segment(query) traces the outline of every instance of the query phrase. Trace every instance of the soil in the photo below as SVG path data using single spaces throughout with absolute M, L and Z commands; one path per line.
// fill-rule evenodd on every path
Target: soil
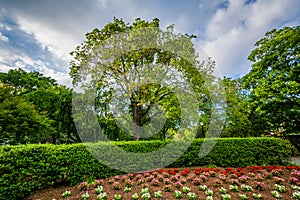
M 253 166 L 250 170 L 250 168 L 202 168 L 193 167 L 195 168 L 175 169 L 167 169 L 159 170 L 154 173 L 150 171 L 150 175 L 155 175 L 159 174 L 162 175 L 168 173 L 171 178 L 175 173 L 181 177 L 180 179 L 188 179 L 188 175 L 194 175 L 194 177 L 198 177 L 202 174 L 211 171 L 216 171 L 215 176 L 206 176 L 209 178 L 204 182 L 199 183 L 202 185 L 206 185 L 208 189 L 214 190 L 214 199 L 221 200 L 220 188 L 222 187 L 226 189 L 228 194 L 230 194 L 233 200 L 239 199 L 238 194 L 246 194 L 249 200 L 253 200 L 252 193 L 261 194 L 264 200 L 275 200 L 270 191 L 274 191 L 274 186 L 276 183 L 273 177 L 269 178 L 264 178 L 265 189 L 261 191 L 253 187 L 258 177 L 258 173 L 263 174 L 263 170 L 271 169 L 265 167 L 262 169 L 254 168 L 256 169 L 253 173 Z M 97 195 L 95 191 L 95 183 L 88 184 L 87 190 L 80 190 L 79 185 L 72 187 L 65 186 L 53 187 L 38 191 L 30 197 L 23 199 L 26 200 L 56 200 L 60 199 L 71 200 L 81 200 L 84 193 L 89 192 L 90 198 L 88 199 L 97 200 Z M 138 185 L 137 174 L 133 174 L 132 183 L 133 183 L 132 190 L 128 193 L 124 193 L 125 183 L 122 179 L 117 180 L 120 184 L 120 189 L 115 189 L 110 181 L 113 177 L 104 180 L 103 187 L 107 195 L 107 200 L 113 200 L 115 194 L 121 194 L 124 200 L 131 200 L 134 193 L 139 194 L 139 199 L 141 199 L 140 192 L 144 185 Z M 292 166 L 291 168 L 282 167 L 282 173 L 277 177 L 283 178 L 284 182 L 280 184 L 286 186 L 286 192 L 281 194 L 284 200 L 294 199 L 292 196 L 294 191 L 291 187 L 291 183 L 289 181 L 293 168 L 300 169 L 296 166 Z M 175 199 L 174 194 L 174 190 L 181 190 L 181 188 L 177 189 L 173 180 L 170 184 L 172 187 L 172 192 L 165 192 L 164 189 L 165 184 L 163 182 L 159 182 L 159 186 L 155 186 L 151 185 L 151 182 L 146 182 L 151 195 L 151 199 L 154 199 L 154 192 L 158 191 L 162 191 L 162 199 L 169 200 Z M 234 192 L 230 191 L 229 186 L 234 173 L 240 176 L 244 173 L 243 172 L 250 177 L 245 183 L 239 183 L 239 192 Z M 187 181 L 183 186 L 189 187 L 193 193 L 197 194 L 197 199 L 206 199 L 207 196 L 204 191 L 200 191 L 199 185 L 196 185 L 192 182 Z M 214 180 L 219 178 L 219 174 L 226 174 L 226 180 L 222 182 L 220 186 L 215 186 Z M 252 186 L 253 190 L 252 192 L 242 192 L 240 185 L 242 184 Z M 71 196 L 63 198 L 62 193 L 66 191 L 71 191 Z M 187 169 L 191 170 L 186 176 L 182 175 L 184 171 L 188 171 Z M 142 173 L 143 177 L 149 177 L 149 173 L 147 174 Z M 182 199 L 187 200 L 187 194 L 184 194 Z M 253 175 L 255 176 L 249 176 L 252 171 Z M 126 180 L 129 180 L 128 176 Z

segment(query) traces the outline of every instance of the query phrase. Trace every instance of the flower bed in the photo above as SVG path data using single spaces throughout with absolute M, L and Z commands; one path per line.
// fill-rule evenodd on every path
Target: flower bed
M 97 180 L 92 183 L 84 182 L 77 186 L 71 188 L 64 187 L 40 192 L 29 198 L 30 199 L 56 199 L 123 199 L 127 200 L 134 199 L 186 199 L 190 200 L 199 199 L 219 199 L 223 200 L 238 199 L 244 200 L 249 199 L 300 199 L 300 166 L 249 166 L 244 168 L 189 168 L 179 169 L 175 168 L 171 169 L 163 169 L 154 171 L 116 176 L 105 179 Z

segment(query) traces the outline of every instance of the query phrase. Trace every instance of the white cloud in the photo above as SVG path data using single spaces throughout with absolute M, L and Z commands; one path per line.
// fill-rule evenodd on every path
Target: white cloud
M 41 24 L 43 23 L 38 21 L 34 22 L 29 19 L 24 18 L 20 18 L 19 17 L 18 22 L 20 24 L 20 28 L 26 32 L 26 33 L 31 34 L 34 36 L 37 41 L 39 41 L 41 48 L 46 49 L 47 46 L 48 50 L 60 59 L 62 59 L 65 61 L 69 61 L 70 57 L 68 53 L 75 49 L 75 48 L 78 43 L 78 39 L 71 33 L 65 32 L 67 31 L 61 30 L 53 29 L 53 27 L 49 27 Z
M 6 65 L 13 62 L 13 61 L 18 59 L 18 53 L 16 52 L 11 48 L 0 48 L 0 64 L 5 65 Z
M 0 32 L 0 41 L 7 42 L 10 40 Z
M 0 29 L 4 29 L 8 31 L 11 31 L 13 29 L 7 25 L 0 22 Z M 0 11 L 1 13 L 1 9 Z
M 237 74 L 243 74 L 248 72 L 250 68 L 250 63 L 246 60 L 254 44 L 258 39 L 262 38 L 265 32 L 273 28 L 279 28 L 285 25 L 299 25 L 299 6 L 296 6 L 299 0 L 259 0 L 250 4 L 244 4 L 244 0 L 230 0 L 228 8 L 220 6 L 226 4 L 227 0 L 218 0 L 180 1 L 176 2 L 155 0 L 150 1 L 128 0 L 92 0 L 88 2 L 84 0 L 62 1 L 45 0 L 41 1 L 36 0 L 20 1 L 2 0 L 7 13 L 13 15 L 16 22 L 20 25 L 21 29 L 32 35 L 38 42 L 41 48 L 49 51 L 55 55 L 53 63 L 62 58 L 67 64 L 71 58 L 69 52 L 74 50 L 84 39 L 85 33 L 91 31 L 96 27 L 101 28 L 115 17 L 123 18 L 125 22 L 131 23 L 135 18 L 139 17 L 146 20 L 151 20 L 156 17 L 160 19 L 162 27 L 175 23 L 175 31 L 183 33 L 195 34 L 202 40 L 198 42 L 205 50 L 209 56 L 216 60 L 220 73 L 223 75 L 233 76 Z M 68 82 L 70 80 L 66 74 L 61 72 L 57 72 L 51 64 L 44 63 L 38 63 L 37 59 L 32 59 L 33 63 L 29 60 L 25 59 L 24 63 L 30 63 L 36 66 L 41 66 L 40 70 L 47 76 L 51 76 L 58 80 Z M 24 54 L 15 49 L 0 49 L 0 63 L 10 63 L 17 59 L 21 56 L 24 61 Z M 60 66 L 62 72 L 67 72 L 69 67 L 66 63 Z M 1 29 L 5 25 L 0 25 Z
M 280 28 L 288 23 L 287 21 L 295 19 L 299 13 L 299 9 L 297 6 L 297 0 L 292 0 L 287 3 L 286 1 L 276 0 L 261 0 L 251 4 L 245 4 L 241 1 L 231 0 L 228 8 L 218 10 L 213 18 L 211 19 L 206 28 L 205 35 L 205 40 L 201 41 L 200 43 L 210 57 L 211 56 L 216 61 L 218 70 L 220 71 L 221 75 L 232 76 L 247 73 L 250 69 L 251 65 L 247 60 L 247 58 L 254 46 L 253 46 L 256 41 L 263 37 L 266 32 L 274 28 Z
M 38 71 L 46 76 L 49 76 L 56 80 L 60 84 L 67 85 L 68 87 L 72 87 L 71 80 L 71 79 L 68 74 L 68 72 L 59 72 L 53 69 L 52 70 L 53 65 L 56 65 L 56 63 L 52 61 L 53 62 L 49 62 L 46 60 L 43 61 L 39 59 L 34 59 L 27 54 L 27 52 L 23 52 L 22 50 L 14 48 L 8 45 L 3 45 L 0 49 L 0 72 L 6 72 L 12 69 L 15 69 L 20 68 L 26 71 Z
M 171 24 L 175 24 L 175 30 L 184 33 L 197 34 L 200 26 L 204 25 L 215 8 L 222 0 L 200 1 L 204 7 L 198 8 L 199 2 L 192 2 L 184 1 L 179 5 L 175 5 L 170 2 L 163 2 L 158 0 L 148 1 L 142 1 L 130 0 L 126 1 L 120 0 L 93 0 L 88 3 L 84 0 L 75 0 L 72 2 L 57 2 L 49 0 L 37 1 L 33 1 L 30 3 L 22 2 L 16 3 L 12 1 L 5 1 L 9 11 L 14 14 L 18 24 L 20 24 L 21 29 L 32 35 L 39 41 L 42 48 L 47 48 L 55 55 L 59 58 L 68 61 L 70 60 L 69 52 L 73 51 L 84 39 L 85 33 L 93 30 L 94 28 L 103 26 L 115 16 L 123 19 L 127 22 L 132 22 L 134 19 L 139 17 L 143 19 L 150 20 L 156 17 L 160 19 L 163 27 Z
M 68 73 L 57 72 L 52 69 L 48 67 L 47 67 L 41 63 L 40 65 L 37 65 L 38 71 L 39 71 L 47 76 L 49 76 L 56 80 L 59 84 L 61 84 L 65 85 L 69 87 L 72 87 L 72 81 L 68 74 Z

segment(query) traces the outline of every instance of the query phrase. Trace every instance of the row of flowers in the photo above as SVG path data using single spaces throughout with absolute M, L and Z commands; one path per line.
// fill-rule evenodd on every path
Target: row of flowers
M 197 196 L 195 193 L 191 192 L 191 189 L 185 186 L 183 186 L 181 190 L 174 190 L 174 199 L 182 199 L 184 193 L 189 200 L 196 200 Z M 146 187 L 141 190 L 139 194 L 135 193 L 131 196 L 133 200 L 136 200 L 140 198 L 144 200 L 151 200 L 151 195 L 148 188 Z M 286 192 L 285 186 L 281 185 L 275 184 L 274 189 L 271 193 L 275 199 L 281 199 L 282 197 L 281 193 Z M 103 200 L 107 199 L 107 195 L 104 190 L 103 186 L 98 186 L 94 189 L 97 194 L 97 200 Z M 206 200 L 212 200 L 214 196 L 214 191 L 209 189 L 208 190 L 206 185 L 200 185 L 199 189 L 205 192 L 206 196 L 207 196 Z M 225 188 L 221 187 L 219 190 L 222 200 L 231 200 L 232 198 L 231 196 Z M 300 186 L 291 185 L 294 191 L 292 195 L 293 199 L 300 199 Z M 245 185 L 241 185 L 241 191 L 248 192 L 252 192 L 253 190 L 251 186 Z M 153 193 L 153 197 L 157 199 L 163 198 L 162 191 L 159 190 Z M 239 192 L 239 187 L 235 185 L 229 185 L 230 191 L 233 192 Z M 242 194 L 238 194 L 238 198 L 242 200 L 247 200 L 250 195 Z M 252 193 L 252 197 L 255 199 L 263 199 L 262 195 L 258 193 Z M 82 194 L 82 200 L 86 200 L 90 198 L 89 192 L 85 192 L 87 193 Z M 66 190 L 62 195 L 62 197 L 71 197 L 71 192 Z M 123 199 L 122 194 L 116 194 L 114 197 L 115 200 L 119 200 Z M 127 193 L 131 191 L 131 188 L 125 187 L 124 192 Z
M 219 187 L 219 193 L 221 194 L 221 198 L 225 200 L 233 198 L 228 192 L 238 192 L 238 199 L 247 199 L 251 196 L 255 199 L 261 199 L 264 197 L 258 192 L 266 189 L 265 181 L 269 179 L 275 182 L 275 184 L 271 193 L 274 198 L 278 199 L 283 198 L 281 194 L 286 192 L 286 187 L 283 185 L 287 183 L 291 184 L 292 191 L 291 196 L 295 199 L 300 199 L 300 170 L 298 166 L 289 166 L 285 167 L 279 166 L 250 166 L 245 168 L 227 168 L 223 169 L 217 168 L 197 168 L 193 170 L 188 168 L 181 171 L 179 169 L 159 170 L 141 173 L 118 176 L 111 177 L 106 181 L 116 192 L 122 190 L 126 193 L 131 192 L 132 188 L 137 185 L 142 185 L 142 190 L 138 193 L 131 194 L 132 199 L 139 199 L 162 198 L 162 191 L 167 192 L 173 192 L 174 198 L 177 199 L 181 199 L 185 194 L 188 199 L 196 199 L 197 194 L 191 191 L 191 189 L 184 184 L 188 183 L 197 186 L 199 190 L 204 192 L 208 199 L 213 199 L 214 195 L 213 190 L 209 189 L 205 182 L 212 181 L 214 187 Z M 99 200 L 108 198 L 104 190 L 103 185 L 105 180 L 101 179 L 96 181 L 92 184 L 95 188 L 95 191 Z M 83 182 L 78 186 L 81 191 L 87 190 L 90 185 L 86 182 Z M 290 175 L 287 181 L 282 176 L 285 170 L 290 170 Z M 160 187 L 156 192 L 150 194 L 149 189 L 152 185 L 153 188 Z M 89 199 L 90 195 L 87 191 L 86 193 L 82 194 L 82 199 Z M 62 195 L 63 197 L 67 197 L 71 195 L 71 191 L 65 191 Z M 116 194 L 113 199 L 121 199 L 123 198 L 121 194 Z M 225 184 L 230 186 L 226 189 L 223 187 Z M 252 195 L 251 195 L 246 192 L 252 192 Z M 249 182 L 253 183 L 251 185 L 247 184 Z

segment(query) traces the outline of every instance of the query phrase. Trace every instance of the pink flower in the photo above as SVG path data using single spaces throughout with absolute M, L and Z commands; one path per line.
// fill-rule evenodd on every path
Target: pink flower
M 230 180 L 232 181 L 230 181 L 232 185 L 239 185 L 239 180 L 234 178 L 232 179 Z
M 290 177 L 289 180 L 290 183 L 295 184 L 299 182 L 299 179 L 295 177 Z
M 162 174 L 164 178 L 166 178 L 170 177 L 170 174 L 166 173 L 168 172 L 163 172 L 163 174 Z
M 219 177 L 222 181 L 226 181 L 226 176 L 223 174 L 222 173 Z
M 199 178 L 201 178 L 204 183 L 208 178 L 206 177 L 208 176 L 202 175 L 200 175 Z
M 175 187 L 178 189 L 182 187 L 183 185 L 180 181 L 176 181 L 178 182 L 175 182 Z
M 203 180 L 197 177 L 195 179 L 194 177 L 193 184 L 197 186 L 200 185 L 200 184 L 202 181 Z
M 172 190 L 172 186 L 170 185 L 165 185 L 164 187 L 164 191 L 167 192 L 171 192 Z
M 79 187 L 80 191 L 85 190 L 87 190 L 88 183 L 87 182 L 84 182 L 80 183 Z
M 158 177 L 158 180 L 163 181 L 164 177 L 162 175 L 158 175 L 157 179 Z
M 282 178 L 280 178 L 276 176 L 273 177 L 273 178 L 277 184 L 280 184 L 284 182 L 284 179 Z
M 236 179 L 239 177 L 235 174 L 231 174 L 230 177 Z
M 194 177 L 194 174 L 190 174 L 187 179 L 189 182 L 192 182 Z
M 184 178 L 183 178 L 179 181 L 183 184 L 184 184 L 188 181 Z
M 145 181 L 145 180 L 141 178 L 142 179 L 138 179 L 136 183 L 138 184 L 136 185 L 140 185 L 146 182 Z
M 210 171 L 209 173 L 211 177 L 215 177 L 216 176 L 216 172 L 214 171 Z
M 213 180 L 214 186 L 218 187 L 222 185 L 222 181 L 221 180 L 216 178 L 216 179 Z
M 179 180 L 179 176 L 177 176 L 175 175 L 171 177 L 171 180 L 175 182 Z
M 118 190 L 119 188 L 120 190 L 120 186 L 119 182 L 114 182 L 113 185 L 114 189 Z
M 263 181 L 264 177 L 259 173 L 257 175 L 257 180 L 259 181 Z
M 260 190 L 265 190 L 265 186 L 264 182 L 255 181 L 253 186 L 254 186 L 255 189 Z
M 153 180 L 154 176 L 150 175 L 152 176 L 150 176 L 146 178 L 147 182 L 151 182 Z
M 205 176 L 207 176 L 207 177 L 211 175 L 207 172 L 206 172 L 201 173 Z
M 295 177 L 300 178 L 300 171 L 294 170 L 291 174 L 291 176 Z
M 170 184 L 170 179 L 166 178 L 165 180 L 164 178 L 164 184 Z
M 133 184 L 134 183 L 130 180 L 127 180 L 125 183 L 126 188 L 127 187 L 131 187 Z
M 159 174 L 159 173 L 155 171 L 155 172 L 152 173 L 152 175 L 156 178 Z
M 139 173 L 136 177 L 136 179 L 139 179 L 144 177 L 140 174 Z
M 160 183 L 158 179 L 154 179 L 152 182 L 152 185 L 155 186 L 159 186 L 159 182 Z
M 135 175 L 131 174 L 126 175 L 131 179 L 134 177 L 134 176 Z
M 240 182 L 245 183 L 249 178 L 249 176 L 245 175 L 243 175 L 238 178 Z
M 104 182 L 104 180 L 102 179 L 98 180 L 95 180 L 95 187 L 102 185 Z

